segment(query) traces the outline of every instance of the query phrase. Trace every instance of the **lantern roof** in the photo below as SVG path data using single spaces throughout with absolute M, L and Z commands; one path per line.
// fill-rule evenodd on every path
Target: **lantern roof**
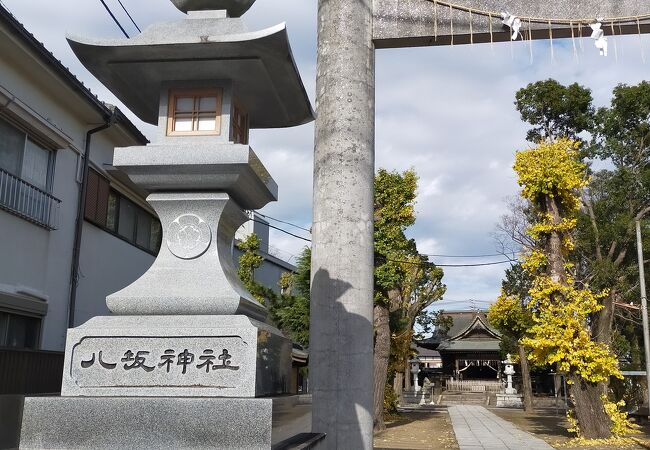
M 249 33 L 240 18 L 227 18 L 225 11 L 189 11 L 186 19 L 175 22 L 154 24 L 133 38 L 100 40 L 71 36 L 67 37 L 72 50 L 88 70 L 121 100 L 127 107 L 143 121 L 153 124 L 158 124 L 160 91 L 163 83 L 175 83 L 181 87 L 183 82 L 231 80 L 238 103 L 249 113 L 250 128 L 276 128 L 300 125 L 314 120 L 314 114 L 291 51 L 285 24 Z
M 172 3 L 180 10 L 186 14 L 190 11 L 209 10 L 227 10 L 230 17 L 238 17 L 245 13 L 252 5 L 256 0 L 171 0 Z

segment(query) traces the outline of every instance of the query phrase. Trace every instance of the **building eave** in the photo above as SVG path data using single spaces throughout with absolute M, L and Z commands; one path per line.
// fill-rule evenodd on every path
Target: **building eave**
M 123 127 L 133 138 L 137 142 L 143 145 L 149 142 L 148 140 L 140 131 L 126 116 L 119 108 L 105 104 L 94 94 L 66 67 L 32 34 L 0 3 L 0 23 L 7 28 L 8 32 L 16 37 L 28 47 L 43 64 L 52 69 L 55 74 L 61 78 L 70 89 L 80 95 L 87 104 L 94 108 L 104 121 L 109 121 L 114 114 L 114 121 Z

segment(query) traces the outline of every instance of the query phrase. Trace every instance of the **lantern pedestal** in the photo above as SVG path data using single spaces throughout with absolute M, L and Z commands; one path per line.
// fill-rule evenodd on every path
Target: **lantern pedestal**
M 496 394 L 496 407 L 513 408 L 523 408 L 523 396 L 520 394 Z
M 25 399 L 20 449 L 70 448 L 159 449 L 201 448 L 222 449 L 269 449 L 290 438 L 309 428 L 309 405 L 300 405 L 296 396 L 269 398 L 247 398 L 117 397 L 31 397 Z

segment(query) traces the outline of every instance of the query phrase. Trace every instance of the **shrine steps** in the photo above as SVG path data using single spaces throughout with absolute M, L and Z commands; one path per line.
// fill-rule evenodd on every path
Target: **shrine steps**
M 473 405 L 488 406 L 493 403 L 492 395 L 484 392 L 472 392 L 450 391 L 446 391 L 441 394 L 434 397 L 434 401 L 436 405 L 444 406 L 461 405 Z

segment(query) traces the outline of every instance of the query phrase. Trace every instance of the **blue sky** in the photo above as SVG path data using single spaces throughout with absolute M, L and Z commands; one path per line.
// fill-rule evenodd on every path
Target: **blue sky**
M 525 127 L 513 106 L 515 91 L 531 82 L 553 77 L 563 83 L 578 82 L 591 89 L 597 105 L 608 105 L 612 88 L 620 83 L 635 84 L 647 77 L 649 66 L 643 62 L 642 53 L 650 60 L 650 37 L 629 36 L 610 39 L 610 57 L 600 57 L 590 38 L 577 43 L 577 56 L 570 40 L 554 40 L 554 59 L 546 42 L 534 42 L 532 63 L 527 43 L 464 46 L 377 51 L 377 118 L 376 149 L 377 167 L 400 170 L 414 168 L 421 178 L 417 205 L 418 221 L 408 233 L 417 240 L 421 252 L 429 254 L 462 255 L 494 254 L 497 249 L 491 235 L 501 215 L 506 213 L 505 198 L 517 194 L 518 189 L 512 167 L 515 150 L 526 148 Z M 79 64 L 65 41 L 65 32 L 96 37 L 121 37 L 121 33 L 98 0 L 1 0 L 4 5 L 51 51 L 102 99 L 120 105 L 118 101 Z M 263 213 L 309 228 L 311 219 L 313 124 L 290 129 L 253 131 L 251 145 L 274 177 L 280 188 L 280 201 L 265 207 Z M 314 98 L 316 55 L 316 0 L 259 0 L 243 18 L 252 31 L 286 21 L 294 54 L 312 102 Z M 444 281 L 449 289 L 439 307 L 451 309 L 467 306 L 472 298 L 476 306 L 484 306 L 497 297 L 505 265 L 470 268 L 446 268 Z M 154 22 L 178 20 L 184 16 L 167 0 L 122 0 L 141 29 Z M 289 260 L 300 251 L 305 242 L 272 230 L 271 245 L 279 256 Z M 498 257 L 463 259 L 437 257 L 432 260 L 441 264 L 477 263 L 502 260 Z M 130 34 L 136 32 L 116 0 L 106 0 Z M 152 135 L 152 128 L 131 116 L 145 134 Z

